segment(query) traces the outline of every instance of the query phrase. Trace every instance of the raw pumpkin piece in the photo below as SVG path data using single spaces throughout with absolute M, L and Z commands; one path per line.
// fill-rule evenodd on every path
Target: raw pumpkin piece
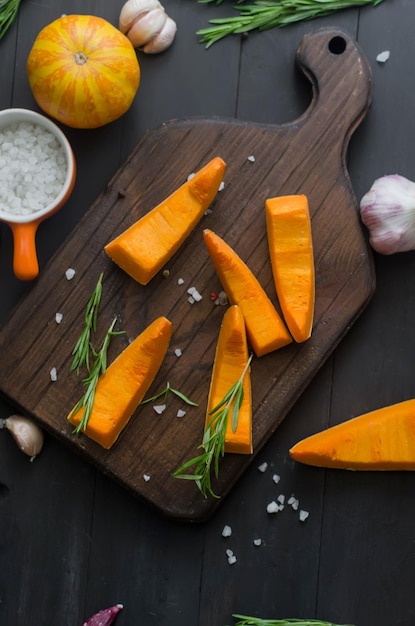
M 297 461 L 310 465 L 321 467 L 358 470 L 415 470 L 415 398 L 403 402 L 381 408 L 354 418 L 311 436 L 299 442 L 290 449 L 290 456 Z
M 207 427 L 213 416 L 212 412 L 222 401 L 231 388 L 241 377 L 248 362 L 249 356 L 244 318 L 239 307 L 235 305 L 227 309 L 222 322 L 217 343 L 209 392 L 205 427 Z M 247 454 L 252 454 L 252 406 L 250 373 L 248 369 L 243 379 L 243 387 L 244 395 L 238 415 L 238 422 L 235 430 L 233 430 L 232 419 L 232 410 L 230 411 L 226 428 L 224 452 Z
M 264 355 L 291 343 L 292 339 L 280 316 L 256 277 L 244 262 L 228 244 L 211 230 L 205 229 L 203 233 L 204 241 L 222 285 L 231 303 L 240 306 L 245 322 L 249 341 L 257 357 Z
M 162 363 L 168 348 L 171 336 L 172 326 L 171 322 L 165 317 L 159 317 L 154 321 L 133 341 L 121 353 L 109 366 L 99 380 L 96 388 L 93 408 L 84 433 L 107 450 L 114 444 L 121 432 L 127 424 L 153 381 Z M 83 406 L 77 412 L 69 414 L 68 419 L 75 427 L 79 424 L 83 415 Z
M 106 245 L 104 249 L 108 256 L 128 274 L 142 285 L 146 285 L 177 251 L 203 216 L 215 197 L 223 178 L 226 166 L 225 162 L 219 157 L 215 157 L 189 180 L 176 190 L 172 194 L 117 237 Z
M 272 198 L 266 200 L 266 222 L 270 256 L 276 291 L 284 318 L 290 332 L 296 342 L 304 342 L 311 336 L 314 315 L 315 295 L 315 283 L 313 246 L 308 201 L 306 195 L 292 195 Z

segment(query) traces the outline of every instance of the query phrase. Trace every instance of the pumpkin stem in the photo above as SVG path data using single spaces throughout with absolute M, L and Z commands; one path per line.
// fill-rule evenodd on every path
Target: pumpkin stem
M 74 54 L 74 58 L 75 62 L 79 65 L 81 65 L 85 64 L 88 58 L 86 54 L 83 52 L 79 51 L 75 53 Z

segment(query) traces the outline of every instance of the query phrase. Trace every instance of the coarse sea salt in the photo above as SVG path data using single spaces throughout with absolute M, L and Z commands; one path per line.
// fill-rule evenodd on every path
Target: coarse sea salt
M 229 525 L 225 525 L 223 528 L 222 532 L 222 536 L 225 537 L 230 537 L 232 533 L 232 530 L 230 526 Z
M 64 148 L 53 134 L 41 125 L 27 122 L 19 122 L 0 129 L 0 212 L 20 216 L 30 215 L 42 210 L 55 200 L 61 191 L 66 180 L 67 162 Z

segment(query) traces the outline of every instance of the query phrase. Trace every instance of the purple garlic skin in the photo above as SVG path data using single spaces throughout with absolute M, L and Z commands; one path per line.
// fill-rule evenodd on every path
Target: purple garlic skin
M 86 620 L 81 626 L 110 626 L 114 621 L 119 612 L 123 609 L 123 604 L 117 604 L 117 605 L 104 609 L 93 615 Z
M 396 175 L 387 175 L 375 180 L 371 188 L 362 198 L 360 204 L 360 214 L 363 222 L 369 231 L 369 240 L 373 249 L 379 253 L 385 255 L 415 250 L 415 183 L 402 176 Z

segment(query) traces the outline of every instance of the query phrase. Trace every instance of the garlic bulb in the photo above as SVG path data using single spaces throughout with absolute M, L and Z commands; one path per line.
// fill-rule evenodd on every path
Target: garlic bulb
M 43 446 L 44 438 L 42 430 L 32 421 L 20 415 L 13 415 L 1 421 L 1 426 L 7 429 L 11 434 L 15 440 L 20 450 L 29 456 L 33 460 L 40 452 Z
M 371 188 L 362 198 L 360 204 L 360 213 L 363 222 L 369 230 L 369 240 L 373 249 L 382 254 L 386 255 L 415 249 L 415 183 L 399 175 L 388 175 L 375 180 Z
M 119 28 L 130 40 L 134 47 L 150 54 L 161 52 L 171 45 L 174 39 L 177 29 L 175 21 L 167 15 L 163 7 L 158 0 L 127 0 L 121 11 L 119 21 Z

